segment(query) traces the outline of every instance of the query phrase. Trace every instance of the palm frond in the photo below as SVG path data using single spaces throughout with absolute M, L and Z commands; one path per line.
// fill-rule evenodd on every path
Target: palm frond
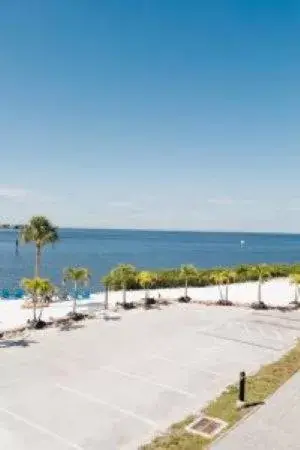
M 21 239 L 23 243 L 35 242 L 36 245 L 43 246 L 52 243 L 57 242 L 59 239 L 57 229 L 46 217 L 42 216 L 35 216 L 31 218 L 28 224 L 23 227 L 20 233 Z

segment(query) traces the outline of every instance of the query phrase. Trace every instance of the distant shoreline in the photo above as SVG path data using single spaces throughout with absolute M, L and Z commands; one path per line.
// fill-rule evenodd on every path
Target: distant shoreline
M 213 230 L 181 229 L 171 229 L 135 228 L 101 227 L 90 227 L 68 226 L 57 226 L 61 230 L 67 230 L 78 231 L 85 230 L 92 231 L 133 232 L 138 232 L 145 233 L 149 232 L 166 233 L 183 233 L 216 234 L 249 235 L 270 235 L 277 236 L 285 235 L 300 236 L 300 232 L 276 231 L 260 231 L 238 230 Z M 24 228 L 24 224 L 0 224 L 0 230 L 16 230 Z
M 12 224 L 0 224 L 0 230 L 15 230 L 22 229 L 24 226 L 25 225 L 19 224 L 14 225 Z
M 286 236 L 284 235 L 300 236 L 300 231 L 299 233 L 295 232 L 273 231 L 250 231 L 240 230 L 242 231 L 234 230 L 200 230 L 190 229 L 192 230 L 184 229 L 167 229 L 127 228 L 121 228 L 89 227 L 85 227 L 61 226 L 58 230 L 83 231 L 87 231 L 124 232 L 159 233 L 182 233 L 205 234 L 218 234 L 247 235 L 261 235 Z M 22 225 L 19 226 L 22 227 Z

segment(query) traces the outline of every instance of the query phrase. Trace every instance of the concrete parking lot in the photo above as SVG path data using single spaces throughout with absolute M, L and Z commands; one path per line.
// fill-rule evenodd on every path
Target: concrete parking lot
M 67 331 L 51 330 L 31 333 L 27 342 L 18 340 L 2 342 L 0 350 L 0 434 L 1 448 L 8 450 L 134 450 L 175 421 L 181 420 L 186 415 L 200 409 L 231 383 L 236 381 L 241 370 L 256 371 L 261 365 L 276 359 L 290 347 L 300 332 L 300 313 L 258 312 L 239 308 L 209 307 L 191 304 L 164 307 L 160 310 L 125 312 L 120 321 L 94 320 L 77 329 Z

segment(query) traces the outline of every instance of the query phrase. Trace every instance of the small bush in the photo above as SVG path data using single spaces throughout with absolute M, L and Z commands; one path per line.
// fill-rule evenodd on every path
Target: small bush
M 178 298 L 178 302 L 183 303 L 187 303 L 191 301 L 191 298 L 188 296 L 182 296 Z
M 122 303 L 121 306 L 126 310 L 130 310 L 136 308 L 136 304 L 133 302 L 125 302 L 127 303 Z
M 145 300 L 144 301 L 145 305 L 150 306 L 152 306 L 156 304 L 157 302 L 158 301 L 154 298 L 152 297 L 148 297 L 143 299 Z
M 28 328 L 31 329 L 42 329 L 46 327 L 47 325 L 47 323 L 45 321 L 41 320 L 35 320 L 37 321 L 32 320 L 28 320 Z
M 159 305 L 167 306 L 171 304 L 172 302 L 171 300 L 165 299 L 159 299 L 158 302 Z
M 148 297 L 144 299 L 144 305 L 145 309 L 149 309 L 154 305 L 157 303 L 156 299 L 152 297 Z
M 220 298 L 217 302 L 217 305 L 222 306 L 233 306 L 233 302 L 229 300 L 221 299 Z
M 265 310 L 269 309 L 268 305 L 263 302 L 255 302 L 251 304 L 251 308 L 257 310 Z
M 75 321 L 80 321 L 84 319 L 85 317 L 85 315 L 81 313 L 75 312 L 71 312 L 66 315 L 71 319 Z

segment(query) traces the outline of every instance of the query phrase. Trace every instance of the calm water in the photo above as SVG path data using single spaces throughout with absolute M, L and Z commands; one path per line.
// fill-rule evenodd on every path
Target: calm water
M 50 246 L 44 249 L 42 259 L 43 264 L 42 275 L 52 279 L 55 283 L 60 283 L 63 268 L 72 265 L 77 265 L 89 267 L 93 274 L 92 285 L 94 289 L 99 289 L 99 279 L 114 266 L 119 263 L 131 263 L 140 268 L 160 268 L 175 267 L 185 263 L 190 263 L 202 267 L 211 267 L 221 265 L 232 265 L 244 263 L 275 262 L 295 262 L 300 260 L 300 235 L 244 233 L 183 232 L 142 231 L 124 230 L 111 230 L 61 229 L 60 234 L 61 241 L 54 248 Z M 15 246 L 16 232 L 2 230 L 0 234 L 0 288 L 17 286 L 21 277 L 33 275 L 34 259 L 34 247 L 30 245 L 20 246 L 19 256 L 15 256 Z M 245 240 L 245 246 L 241 249 L 240 240 Z

